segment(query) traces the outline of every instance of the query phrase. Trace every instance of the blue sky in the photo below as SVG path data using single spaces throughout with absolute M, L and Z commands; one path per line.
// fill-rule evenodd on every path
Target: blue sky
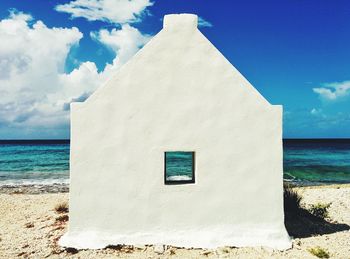
M 77 100 L 83 100 L 97 88 L 98 84 L 124 63 L 155 34 L 162 28 L 162 16 L 169 13 L 196 13 L 204 20 L 200 29 L 209 39 L 228 59 L 272 104 L 282 104 L 284 108 L 284 138 L 345 138 L 350 136 L 350 1 L 333 0 L 281 1 L 218 1 L 164 0 L 160 1 L 142 0 L 131 1 L 123 0 L 91 0 L 41 1 L 1 0 L 0 8 L 0 139 L 35 138 L 69 138 L 69 102 Z

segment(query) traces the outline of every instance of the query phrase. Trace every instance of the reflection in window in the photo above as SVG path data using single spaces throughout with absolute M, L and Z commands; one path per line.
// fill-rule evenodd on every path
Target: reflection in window
M 165 152 L 165 184 L 173 184 L 190 183 L 194 183 L 195 180 L 194 175 L 194 152 L 175 151 L 173 152 Z

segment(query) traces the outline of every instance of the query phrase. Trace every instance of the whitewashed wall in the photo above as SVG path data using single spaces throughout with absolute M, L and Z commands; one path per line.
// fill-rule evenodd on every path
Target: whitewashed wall
M 165 16 L 163 29 L 104 85 L 83 103 L 71 104 L 71 166 L 70 215 L 69 230 L 60 241 L 60 245 L 79 248 L 99 248 L 112 244 L 152 244 L 159 243 L 187 247 L 213 248 L 219 246 L 268 246 L 281 249 L 290 247 L 291 243 L 284 226 L 282 172 L 282 107 L 269 104 L 245 78 L 241 75 L 197 29 L 197 16 L 186 14 Z M 182 185 L 164 185 L 164 152 L 172 150 L 194 151 L 196 158 L 195 173 L 197 183 Z

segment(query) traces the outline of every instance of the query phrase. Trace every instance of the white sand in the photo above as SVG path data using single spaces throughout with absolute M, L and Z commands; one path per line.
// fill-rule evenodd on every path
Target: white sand
M 315 258 L 307 249 L 318 246 L 328 251 L 331 257 L 338 258 L 350 258 L 350 230 L 345 230 L 332 233 L 296 239 L 293 242 L 293 248 L 286 251 L 278 251 L 267 248 L 230 248 L 226 247 L 213 250 L 167 248 L 164 253 L 156 253 L 154 246 L 111 248 L 100 250 L 84 250 L 74 254 L 62 248 L 57 246 L 57 240 L 66 230 L 66 222 L 57 221 L 56 218 L 63 215 L 53 211 L 56 204 L 68 200 L 68 193 L 57 193 L 53 194 L 0 194 L 0 258 L 28 257 L 33 258 L 42 258 L 46 257 L 55 258 L 119 258 L 226 258 Z M 332 203 L 329 209 L 330 221 L 350 225 L 350 185 L 338 186 L 297 188 L 302 195 L 305 206 L 318 203 Z

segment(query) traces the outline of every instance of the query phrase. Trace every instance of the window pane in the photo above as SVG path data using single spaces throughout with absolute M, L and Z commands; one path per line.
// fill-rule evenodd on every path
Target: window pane
M 165 183 L 194 183 L 194 152 L 174 151 L 176 152 L 165 152 Z

